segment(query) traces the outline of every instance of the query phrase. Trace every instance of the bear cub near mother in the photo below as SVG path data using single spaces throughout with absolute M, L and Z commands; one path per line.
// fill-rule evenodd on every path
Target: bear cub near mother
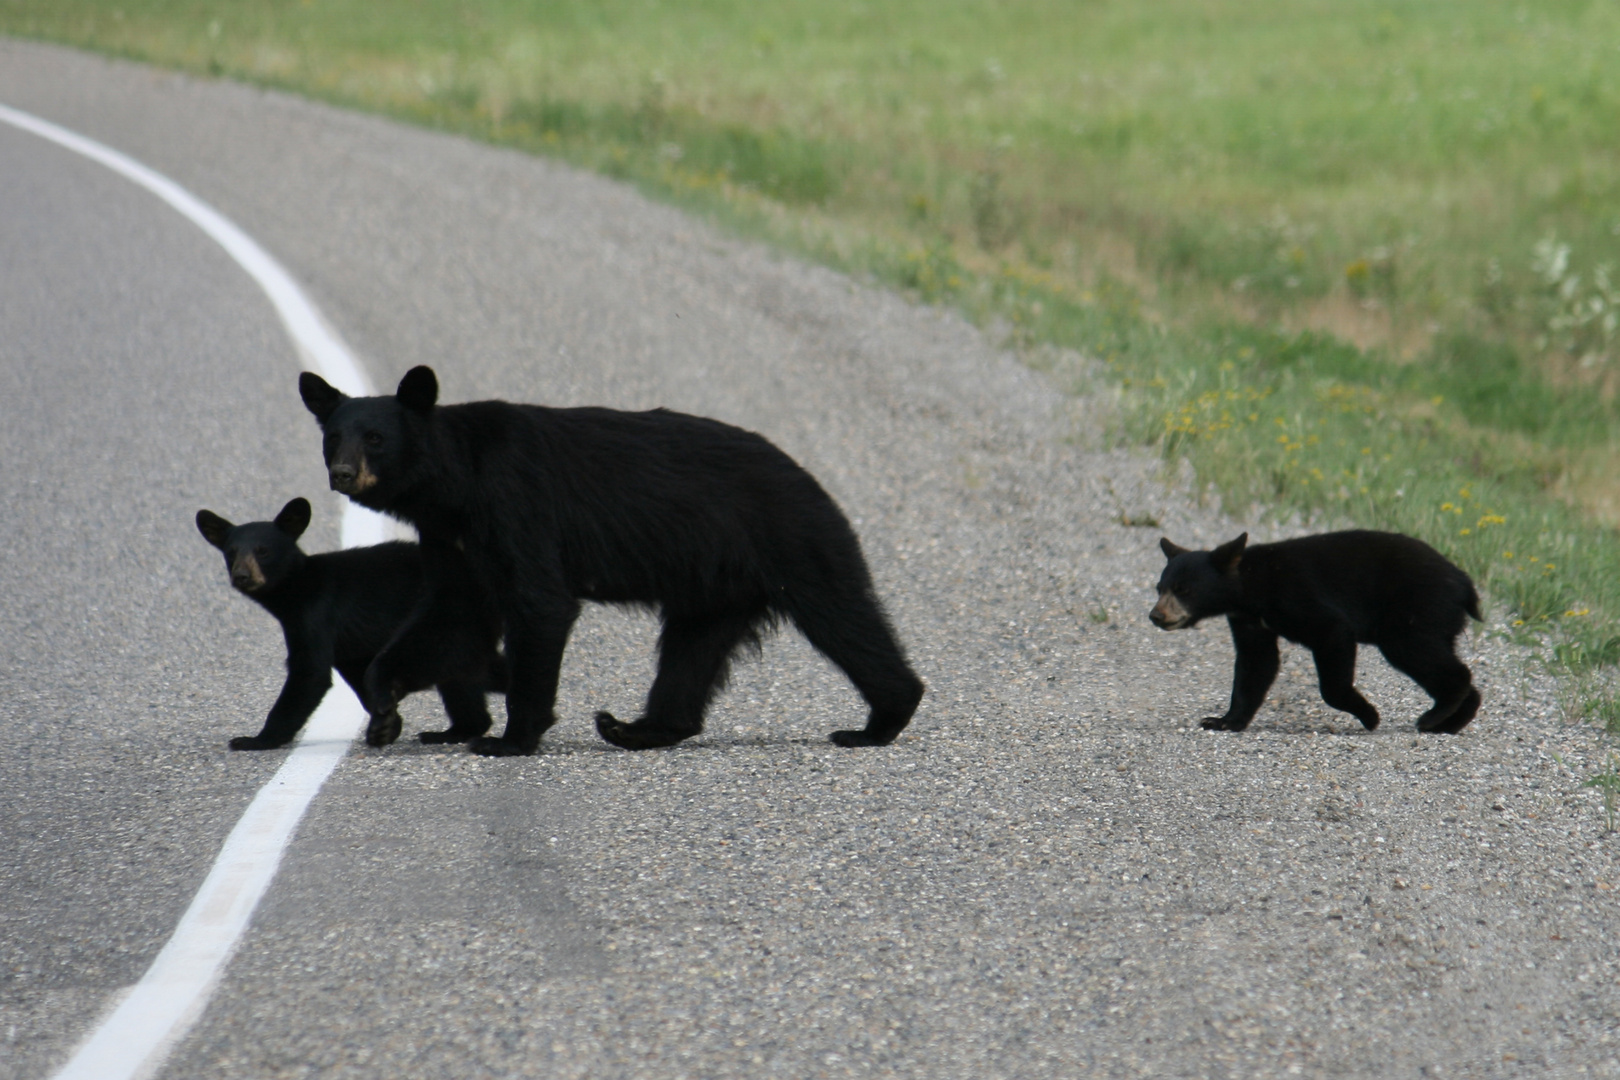
M 1210 551 L 1190 551 L 1164 538 L 1160 546 L 1168 561 L 1158 585 L 1159 599 L 1149 618 L 1164 631 L 1186 628 L 1209 616 L 1226 615 L 1236 650 L 1234 680 L 1227 714 L 1201 721 L 1205 729 L 1242 731 L 1250 722 L 1279 671 L 1278 635 L 1312 650 L 1323 700 L 1334 708 L 1354 714 L 1368 730 L 1378 727 L 1379 713 L 1352 685 L 1358 643 L 1376 645 L 1390 664 L 1416 681 L 1435 701 L 1416 723 L 1419 732 L 1458 733 L 1473 719 L 1482 701 L 1468 668 L 1455 655 L 1455 641 L 1470 617 L 1480 619 L 1477 593 L 1468 575 L 1420 540 L 1399 534 L 1352 530 L 1247 547 L 1247 533 Z
M 871 708 L 864 729 L 833 732 L 839 746 L 888 745 L 910 721 L 923 693 L 879 603 L 856 537 L 843 513 L 810 474 L 762 436 L 713 420 L 667 411 L 627 412 L 601 408 L 553 408 L 494 400 L 440 406 L 434 371 L 418 366 L 406 373 L 393 396 L 350 398 L 310 372 L 300 377 L 301 398 L 320 423 L 330 486 L 356 502 L 413 524 L 420 533 L 431 591 L 446 588 L 447 570 L 461 565 L 501 610 L 510 675 L 504 735 L 473 740 L 470 748 L 488 756 L 532 754 L 552 723 L 562 655 L 582 600 L 655 606 L 662 621 L 657 672 L 640 719 L 629 724 L 599 712 L 596 725 L 603 739 L 628 750 L 667 746 L 701 732 L 705 712 L 740 648 L 758 646 L 761 631 L 787 619 L 846 674 Z M 375 661 L 367 678 L 366 706 L 374 713 L 391 708 L 391 676 L 428 628 L 414 619 Z
M 417 545 L 399 541 L 308 556 L 296 543 L 311 521 L 311 506 L 304 498 L 294 498 L 270 521 L 236 525 L 205 509 L 197 512 L 196 525 L 205 539 L 223 553 L 232 586 L 261 605 L 280 621 L 287 647 L 287 679 L 259 734 L 231 738 L 232 750 L 272 749 L 290 743 L 328 692 L 333 667 L 363 700 L 366 670 L 424 598 L 424 571 Z M 422 614 L 433 646 L 406 666 L 395 698 L 436 685 L 450 722 L 448 730 L 419 733 L 424 743 L 463 742 L 485 734 L 492 725 L 484 694 L 505 690 L 506 668 L 497 648 L 501 627 L 494 611 L 480 608 L 467 589 L 455 590 Z M 398 738 L 402 722 L 392 707 L 373 718 L 365 736 L 371 746 L 384 746 Z

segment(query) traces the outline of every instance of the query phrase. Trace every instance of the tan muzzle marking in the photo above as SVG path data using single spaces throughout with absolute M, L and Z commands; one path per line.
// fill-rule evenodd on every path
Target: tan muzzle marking
M 266 579 L 254 555 L 249 552 L 238 555 L 232 567 L 231 575 L 233 585 L 244 591 L 251 592 L 263 587 Z
M 1162 592 L 1151 613 L 1151 617 L 1155 623 L 1166 629 L 1178 629 L 1190 620 L 1190 614 L 1172 592 Z
M 356 493 L 365 491 L 374 486 L 378 483 L 378 477 L 370 470 L 368 461 L 363 455 L 360 460 L 358 473 L 352 485 L 352 490 Z

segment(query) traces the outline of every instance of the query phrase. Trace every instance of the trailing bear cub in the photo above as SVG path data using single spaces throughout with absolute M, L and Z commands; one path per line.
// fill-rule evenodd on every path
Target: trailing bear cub
M 424 574 L 418 546 L 401 541 L 307 556 L 295 542 L 309 524 L 312 509 L 304 498 L 294 498 L 271 521 L 235 525 L 205 509 L 196 514 L 197 528 L 224 555 L 232 586 L 260 604 L 281 622 L 287 646 L 287 679 L 259 734 L 230 739 L 232 750 L 270 749 L 290 743 L 329 690 L 333 667 L 363 700 L 366 668 L 424 600 Z M 487 733 L 492 722 L 485 703 L 486 691 L 505 691 L 506 665 L 497 650 L 500 628 L 497 613 L 480 610 L 466 588 L 421 611 L 433 648 L 414 657 L 398 687 L 398 697 L 436 684 L 451 724 L 446 731 L 420 733 L 425 743 L 463 742 Z M 400 733 L 399 713 L 391 708 L 373 718 L 365 737 L 371 746 L 393 743 Z
M 1370 730 L 1379 725 L 1379 713 L 1353 686 L 1357 643 L 1375 644 L 1392 666 L 1412 677 L 1435 701 L 1417 722 L 1418 731 L 1457 733 L 1473 719 L 1482 700 L 1468 669 L 1455 655 L 1455 640 L 1469 617 L 1480 619 L 1476 590 L 1468 576 L 1423 542 L 1403 535 L 1359 530 L 1319 535 L 1246 548 L 1247 533 L 1211 551 L 1190 551 L 1162 538 L 1160 546 L 1169 561 L 1158 584 L 1159 598 L 1149 618 L 1165 631 L 1191 627 L 1203 618 L 1226 615 L 1236 647 L 1236 662 L 1230 706 L 1225 716 L 1202 720 L 1205 729 L 1241 731 L 1248 725 L 1278 673 L 1278 635 L 1312 650 L 1325 703 L 1354 715 Z
M 911 719 L 923 692 L 876 598 L 857 539 L 843 514 L 812 477 L 766 438 L 716 421 L 662 410 L 624 412 L 601 408 L 555 408 L 490 401 L 438 406 L 438 381 L 429 367 L 407 371 L 393 397 L 349 398 L 310 372 L 300 376 L 302 400 L 321 424 L 330 485 L 356 502 L 412 523 L 420 533 L 432 590 L 444 589 L 444 567 L 462 559 L 485 593 L 501 606 L 510 676 L 505 734 L 472 741 L 472 750 L 485 755 L 533 754 L 553 715 L 563 649 L 583 600 L 657 606 L 662 622 L 657 673 L 640 720 L 625 724 L 604 711 L 596 716 L 602 738 L 628 750 L 671 745 L 701 732 L 705 711 L 740 647 L 758 645 L 760 631 L 786 618 L 846 674 L 871 707 L 865 729 L 833 732 L 832 741 L 846 747 L 890 744 Z M 365 702 L 374 712 L 392 707 L 388 684 L 426 625 L 415 619 L 371 665 Z

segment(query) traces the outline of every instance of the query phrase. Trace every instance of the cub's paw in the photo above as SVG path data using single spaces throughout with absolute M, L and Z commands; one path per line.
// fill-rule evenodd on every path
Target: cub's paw
M 421 743 L 432 745 L 443 744 L 468 743 L 482 736 L 483 732 L 457 729 L 453 727 L 442 731 L 425 731 L 419 732 L 418 737 Z
M 603 711 L 596 714 L 596 725 L 600 736 L 606 741 L 627 750 L 640 750 L 667 747 L 678 743 L 698 732 L 682 732 L 647 724 L 645 720 L 627 724 L 618 720 L 610 713 Z
M 525 747 L 517 743 L 508 741 L 503 737 L 493 737 L 479 736 L 469 740 L 468 745 L 470 751 L 481 756 L 492 757 L 525 756 L 532 755 L 537 747 Z
M 228 744 L 230 749 L 234 751 L 250 751 L 275 749 L 283 747 L 290 743 L 291 739 L 268 738 L 263 736 L 240 736 L 231 738 Z
M 1437 719 L 1433 715 L 1436 710 L 1432 710 L 1419 719 L 1417 726 L 1420 732 L 1454 734 L 1458 733 L 1474 719 L 1481 703 L 1481 697 L 1477 689 L 1471 689 L 1453 711 Z
M 1215 717 L 1201 720 L 1200 727 L 1206 730 L 1240 732 L 1246 729 L 1248 721 L 1238 721 L 1225 717 Z
M 367 745 L 374 747 L 383 747 L 396 741 L 402 730 L 402 721 L 397 711 L 392 709 L 385 713 L 373 715 L 368 723 L 365 738 Z
M 838 746 L 848 748 L 892 745 L 899 733 L 875 733 L 864 730 L 841 730 L 829 734 L 829 740 Z

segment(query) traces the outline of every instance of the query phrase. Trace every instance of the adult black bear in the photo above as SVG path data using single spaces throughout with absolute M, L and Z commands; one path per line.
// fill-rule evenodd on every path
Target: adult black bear
M 435 590 L 443 564 L 462 556 L 486 593 L 500 602 L 510 674 L 505 735 L 472 741 L 472 750 L 487 755 L 531 754 L 552 724 L 562 654 L 582 600 L 657 606 L 662 620 L 658 670 L 641 719 L 628 724 L 598 712 L 597 728 L 603 739 L 630 750 L 671 745 L 702 731 L 704 713 L 740 647 L 758 645 L 760 631 L 786 618 L 846 673 L 871 708 L 865 730 L 833 732 L 832 741 L 845 747 L 892 743 L 914 714 L 924 687 L 910 668 L 877 599 L 855 535 L 838 507 L 810 475 L 765 438 L 716 421 L 663 410 L 624 412 L 601 408 L 555 408 L 490 401 L 438 406 L 438 382 L 430 368 L 407 371 L 393 397 L 349 398 L 310 372 L 300 376 L 300 396 L 321 424 L 330 485 L 360 504 L 411 522 L 419 531 Z M 387 681 L 423 624 L 414 621 L 376 661 L 368 678 L 369 708 L 388 708 Z
M 1398 534 L 1356 530 L 1246 547 L 1247 533 L 1211 551 L 1190 551 L 1162 538 L 1160 546 L 1169 561 L 1158 584 L 1159 598 L 1149 617 L 1163 630 L 1191 627 L 1203 618 L 1226 614 L 1237 652 L 1231 702 L 1225 716 L 1202 720 L 1205 729 L 1241 731 L 1249 724 L 1278 672 L 1278 635 L 1312 650 L 1325 703 L 1354 715 L 1370 730 L 1379 725 L 1379 713 L 1353 686 L 1357 643 L 1375 644 L 1391 665 L 1413 678 L 1435 701 L 1417 722 L 1418 731 L 1457 733 L 1474 718 L 1481 700 L 1468 668 L 1455 655 L 1455 640 L 1469 617 L 1480 619 L 1477 594 L 1469 576 L 1420 540 Z
M 422 558 L 416 545 L 401 541 L 307 556 L 296 542 L 309 524 L 312 509 L 304 498 L 294 498 L 271 521 L 236 525 L 205 509 L 196 514 L 197 527 L 207 541 L 223 552 L 232 585 L 269 611 L 281 623 L 287 646 L 287 680 L 258 735 L 231 738 L 232 750 L 269 749 L 289 744 L 328 691 L 333 667 L 363 700 L 366 668 L 419 606 L 429 648 L 404 663 L 394 699 L 436 684 L 451 724 L 447 730 L 419 734 L 425 743 L 464 742 L 487 733 L 492 722 L 485 703 L 485 691 L 505 691 L 506 665 L 497 650 L 500 632 L 498 614 L 476 604 L 476 590 L 464 589 L 427 606 Z M 374 747 L 394 742 L 401 730 L 398 712 L 393 707 L 373 716 L 365 738 Z

